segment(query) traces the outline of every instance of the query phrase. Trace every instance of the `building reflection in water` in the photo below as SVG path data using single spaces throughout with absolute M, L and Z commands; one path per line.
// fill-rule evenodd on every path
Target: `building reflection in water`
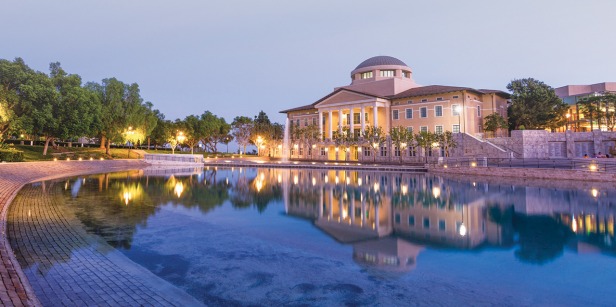
M 412 270 L 417 255 L 425 245 L 462 249 L 493 248 L 509 248 L 517 244 L 516 256 L 522 261 L 540 263 L 550 261 L 561 255 L 566 246 L 577 252 L 601 251 L 616 252 L 614 242 L 615 191 L 609 188 L 600 193 L 595 187 L 586 190 L 530 187 L 490 182 L 473 182 L 463 178 L 458 180 L 423 174 L 366 172 L 335 170 L 263 170 L 262 176 L 272 176 L 264 181 L 282 182 L 286 214 L 311 219 L 316 226 L 338 241 L 354 245 L 354 259 L 363 265 L 378 266 L 386 270 Z
M 496 248 L 515 248 L 515 255 L 521 261 L 543 264 L 560 256 L 565 248 L 577 252 L 603 252 L 616 255 L 614 240 L 614 219 L 616 208 L 616 190 L 609 187 L 563 187 L 556 184 L 551 187 L 527 186 L 523 183 L 509 182 L 481 182 L 462 177 L 443 177 L 425 174 L 336 170 L 261 168 L 214 168 L 192 169 L 184 172 L 142 171 L 96 175 L 64 182 L 63 188 L 70 197 L 100 197 L 98 191 L 112 191 L 117 208 L 109 207 L 98 213 L 87 208 L 80 211 L 92 229 L 106 231 L 101 235 L 109 237 L 114 246 L 130 246 L 135 225 L 142 223 L 164 203 L 198 208 L 204 213 L 227 202 L 239 209 L 255 207 L 261 213 L 271 202 L 283 202 L 286 214 L 307 219 L 337 241 L 354 246 L 353 259 L 361 266 L 393 272 L 408 272 L 416 266 L 418 254 L 427 246 L 461 249 Z

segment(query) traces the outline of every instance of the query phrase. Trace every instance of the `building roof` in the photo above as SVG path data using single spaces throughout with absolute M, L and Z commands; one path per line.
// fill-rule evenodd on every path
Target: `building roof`
M 357 91 L 358 90 L 353 90 L 341 87 L 337 89 L 313 103 L 308 105 L 306 105 L 299 107 L 294 108 L 281 111 L 278 113 L 287 113 L 295 111 L 309 110 L 314 108 L 317 104 L 330 97 L 342 91 L 347 91 L 353 93 L 370 96 L 373 97 L 377 98 L 388 99 L 387 97 L 380 96 L 365 92 Z
M 358 65 L 355 69 L 356 70 L 362 68 L 374 66 L 387 65 L 394 65 L 407 66 L 408 68 L 408 65 L 396 58 L 389 56 L 375 56 L 364 61 Z
M 429 86 L 423 86 L 410 89 L 394 95 L 387 97 L 391 99 L 407 98 L 412 97 L 439 94 L 451 92 L 462 91 L 466 90 L 480 94 L 495 93 L 506 98 L 510 95 L 502 91 L 494 90 L 486 90 L 482 89 L 480 90 L 467 87 L 450 86 L 436 85 L 431 85 Z

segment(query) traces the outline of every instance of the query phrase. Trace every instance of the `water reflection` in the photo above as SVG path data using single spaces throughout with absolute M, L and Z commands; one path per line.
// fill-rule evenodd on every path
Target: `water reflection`
M 102 237 L 113 247 L 130 249 L 138 226 L 146 226 L 149 218 L 157 213 L 164 204 L 196 209 L 205 214 L 227 202 L 237 209 L 253 208 L 262 213 L 271 203 L 283 202 L 286 215 L 307 219 L 337 241 L 353 245 L 353 260 L 362 266 L 393 272 L 407 272 L 416 267 L 418 254 L 427 247 L 466 250 L 513 247 L 515 256 L 523 262 L 542 264 L 556 259 L 567 249 L 578 252 L 596 252 L 616 254 L 614 242 L 615 190 L 608 187 L 561 188 L 518 185 L 514 183 L 498 183 L 466 178 L 448 178 L 423 174 L 370 172 L 366 171 L 228 168 L 207 168 L 178 171 L 136 171 L 95 175 L 42 184 L 48 194 L 64 194 L 66 203 L 89 232 Z

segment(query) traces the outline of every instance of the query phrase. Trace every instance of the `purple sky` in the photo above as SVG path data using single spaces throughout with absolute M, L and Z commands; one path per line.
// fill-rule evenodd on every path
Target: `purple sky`
M 80 74 L 84 81 L 99 81 L 107 77 L 116 77 L 125 82 L 137 82 L 145 99 L 150 101 L 170 119 L 210 111 L 231 121 L 235 115 L 255 116 L 262 108 L 274 121 L 283 122 L 285 117 L 277 111 L 314 102 L 336 87 L 350 83 L 349 73 L 362 61 L 375 55 L 389 55 L 400 59 L 412 68 L 416 82 L 423 85 L 440 84 L 505 90 L 507 83 L 514 78 L 534 77 L 556 87 L 568 84 L 581 84 L 616 81 L 616 17 L 616 1 L 521 0 L 517 1 L 320 1 L 177 1 L 73 0 L 51 1 L 5 0 L 0 9 L 0 58 L 11 59 L 21 57 L 34 69 L 48 72 L 48 63 L 58 60 L 68 72 Z

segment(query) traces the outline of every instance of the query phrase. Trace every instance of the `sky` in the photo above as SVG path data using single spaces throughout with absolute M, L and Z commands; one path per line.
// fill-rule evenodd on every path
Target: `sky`
M 446 85 L 505 90 L 512 79 L 532 77 L 555 87 L 571 84 L 589 84 L 616 80 L 616 0 L 527 0 L 507 1 L 487 0 L 381 1 L 347 0 L 285 0 L 164 1 L 156 0 L 60 0 L 56 1 L 2 0 L 0 7 L 0 58 L 11 60 L 20 56 L 32 69 L 48 72 L 49 63 L 58 61 L 67 72 L 79 74 L 85 82 L 115 77 L 124 82 L 139 84 L 142 97 L 172 120 L 209 111 L 231 122 L 235 116 L 254 116 L 263 109 L 272 121 L 284 123 L 284 116 L 279 111 L 315 102 L 332 91 L 334 87 L 351 84 L 350 72 L 365 59 L 379 55 L 388 55 L 400 59 L 412 68 L 415 81 L 422 85 Z

